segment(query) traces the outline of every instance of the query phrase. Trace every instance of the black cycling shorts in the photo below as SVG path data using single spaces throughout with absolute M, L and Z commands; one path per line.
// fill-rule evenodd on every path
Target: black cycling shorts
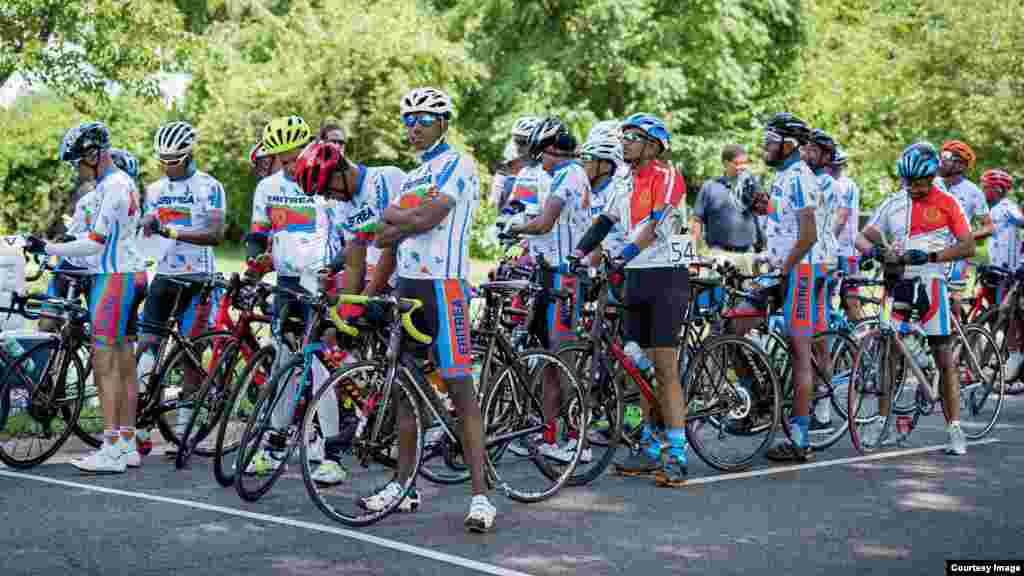
M 627 269 L 625 276 L 625 291 L 624 295 L 626 308 L 624 327 L 626 341 L 634 341 L 642 348 L 664 348 L 676 346 L 686 311 L 689 295 L 689 274 L 687 269 L 683 267 L 666 268 Z
M 143 334 L 154 334 L 159 332 L 155 326 L 147 326 L 148 323 L 166 324 L 173 316 L 179 321 L 179 333 L 184 337 L 196 337 L 207 330 L 211 306 L 211 298 L 206 298 L 205 302 L 200 301 L 202 286 L 197 284 L 183 285 L 170 280 L 174 276 L 158 275 L 150 283 L 143 310 L 141 330 Z

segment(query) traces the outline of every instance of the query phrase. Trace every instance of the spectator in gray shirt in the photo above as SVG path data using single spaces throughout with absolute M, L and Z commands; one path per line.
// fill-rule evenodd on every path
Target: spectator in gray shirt
M 750 210 L 750 205 L 755 194 L 760 192 L 760 183 L 747 169 L 748 158 L 743 145 L 732 144 L 724 147 L 721 156 L 725 172 L 722 177 L 706 181 L 700 190 L 693 212 L 691 231 L 700 252 L 732 261 L 742 269 L 750 270 L 749 258 L 735 258 L 730 255 L 751 253 L 759 242 L 760 228 L 757 218 Z M 704 245 L 711 251 L 703 250 Z

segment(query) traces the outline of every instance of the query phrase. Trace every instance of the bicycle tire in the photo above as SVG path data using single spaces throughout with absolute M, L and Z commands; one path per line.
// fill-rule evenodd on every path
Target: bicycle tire
M 235 482 L 235 467 L 237 461 L 228 463 L 227 456 L 236 453 L 241 443 L 241 438 L 231 443 L 226 441 L 228 430 L 236 416 L 245 416 L 242 426 L 243 432 L 248 420 L 246 405 L 255 405 L 260 391 L 266 384 L 269 379 L 276 352 L 273 346 L 267 345 L 257 351 L 249 360 L 244 371 L 230 394 L 228 403 L 229 409 L 221 418 L 217 430 L 213 461 L 214 476 L 218 483 L 225 488 L 233 486 Z
M 570 343 L 560 347 L 557 353 L 561 358 L 567 355 L 578 355 L 575 363 L 566 358 L 567 363 L 574 367 L 580 382 L 588 382 L 586 399 L 592 415 L 596 412 L 602 415 L 607 423 L 607 428 L 591 429 L 595 424 L 603 421 L 591 417 L 586 435 L 581 439 L 593 452 L 596 442 L 590 442 L 595 434 L 606 437 L 608 441 L 600 446 L 605 449 L 596 459 L 592 459 L 589 463 L 579 462 L 574 472 L 567 482 L 567 486 L 583 486 L 589 484 L 602 475 L 611 463 L 622 440 L 624 420 L 624 400 L 619 374 L 604 374 L 603 366 L 594 366 L 588 363 L 593 361 L 593 349 L 589 344 L 579 343 Z
M 566 432 L 587 430 L 586 411 L 577 409 L 575 415 L 570 410 L 574 403 L 579 407 L 585 406 L 585 391 L 571 368 L 558 356 L 545 350 L 533 349 L 521 352 L 515 363 L 504 368 L 487 393 L 482 412 L 485 431 L 488 438 L 503 425 L 524 429 L 508 432 L 504 434 L 527 433 L 523 430 L 537 428 L 533 421 L 544 422 L 543 409 L 530 389 L 540 389 L 540 381 L 536 380 L 543 372 L 543 366 L 554 365 L 560 372 L 559 382 L 562 387 L 562 398 L 558 419 L 563 420 L 561 430 Z M 582 453 L 581 449 L 574 451 L 571 461 L 556 467 L 531 447 L 529 460 L 534 464 L 533 468 L 551 483 L 542 489 L 535 490 L 512 485 L 511 473 L 502 474 L 502 468 L 490 457 L 492 450 L 488 450 L 487 466 L 497 485 L 511 499 L 521 502 L 539 502 L 554 496 L 570 480 Z M 528 401 L 520 401 L 513 405 L 514 417 L 511 423 L 505 418 L 498 420 L 498 403 L 501 394 L 516 391 Z M 511 442 L 511 438 L 494 443 L 502 448 Z M 525 373 L 530 382 L 515 381 Z M 512 391 L 503 389 L 512 385 Z M 542 359 L 548 364 L 539 364 Z
M 277 405 L 288 398 L 287 379 L 292 377 L 292 372 L 297 369 L 301 372 L 305 362 L 301 355 L 294 356 L 276 371 L 260 394 L 252 415 L 248 423 L 239 448 L 238 468 L 243 472 L 235 474 L 235 490 L 244 501 L 255 502 L 267 494 L 280 478 L 286 469 L 295 447 L 299 429 L 293 425 L 297 415 L 298 406 L 294 407 L 287 424 L 282 424 L 289 429 L 285 435 L 285 445 L 280 464 L 254 486 L 248 486 L 244 479 L 248 477 L 259 478 L 259 474 L 248 474 L 244 472 L 258 452 L 263 449 L 265 434 L 273 429 L 273 414 Z
M 58 340 L 48 340 L 32 346 L 5 368 L 5 374 L 0 383 L 0 396 L 6 398 L 8 412 L 0 432 L 0 462 L 14 469 L 29 469 L 44 462 L 55 454 L 64 444 L 73 432 L 74 424 L 79 417 L 84 399 L 85 390 L 83 374 L 84 370 L 77 356 L 69 354 L 65 356 L 66 360 L 54 370 L 55 364 L 50 364 L 37 382 L 25 381 L 24 375 L 32 372 L 23 367 L 44 348 L 53 348 L 46 356 L 52 359 L 60 346 Z M 39 432 L 48 436 L 51 432 L 47 429 L 59 412 L 64 420 L 64 425 L 56 434 L 52 445 L 34 457 L 24 457 L 7 444 L 7 440 L 20 428 L 25 426 L 45 428 Z M 49 378 L 53 386 L 62 381 L 65 391 L 65 402 L 59 405 L 35 405 L 33 399 L 39 386 Z M 67 395 L 69 372 L 73 368 L 77 375 L 70 385 L 73 389 L 70 399 Z M 11 401 L 16 395 L 27 400 L 25 407 L 19 410 L 16 402 Z M 25 418 L 19 418 L 23 413 Z
M 164 396 L 169 395 L 173 387 L 169 384 L 179 363 L 185 363 L 186 370 L 192 361 L 188 353 L 190 351 L 202 361 L 207 346 L 215 339 L 226 339 L 233 338 L 232 333 L 227 331 L 213 331 L 204 333 L 195 338 L 188 340 L 182 340 L 183 345 L 175 345 L 159 368 L 155 390 L 156 394 L 147 391 L 147 404 L 144 415 L 153 418 L 165 442 L 172 444 L 176 449 L 180 447 L 180 440 L 176 431 L 176 422 L 169 422 L 170 415 L 182 406 L 178 404 L 180 397 L 177 402 L 169 403 L 165 402 Z M 209 370 L 203 366 L 197 366 L 201 378 L 194 393 L 198 392 L 202 382 L 209 375 Z
M 102 431 L 104 427 L 104 421 L 102 411 L 99 406 L 99 392 L 96 387 L 91 362 L 91 352 L 86 345 L 80 345 L 73 351 L 77 356 L 81 350 L 85 349 L 84 360 L 79 355 L 79 360 L 85 370 L 84 377 L 85 387 L 83 407 L 78 420 L 74 423 L 73 434 L 93 449 L 101 448 L 103 442 Z M 96 399 L 97 410 L 89 413 L 88 421 L 86 419 L 86 408 L 91 399 Z M 90 377 L 92 377 L 92 384 L 90 385 Z M 97 430 L 91 433 L 87 430 Z
M 218 425 L 226 405 L 226 396 L 230 391 L 231 381 L 237 362 L 243 358 L 241 351 L 241 342 L 232 335 L 227 342 L 219 342 L 220 349 L 213 365 L 197 391 L 193 402 L 192 415 L 187 424 L 179 441 L 178 451 L 175 460 L 175 467 L 180 470 L 186 467 L 193 453 L 205 457 L 213 455 L 215 451 L 198 447 Z
M 895 371 L 891 357 L 894 351 L 890 336 L 886 336 L 880 329 L 876 328 L 863 334 L 859 340 L 859 347 L 855 357 L 848 389 L 847 413 L 848 429 L 853 447 L 860 455 L 873 452 L 880 448 L 886 438 L 885 434 L 891 429 L 891 420 L 895 415 L 891 407 L 888 415 L 883 417 L 881 413 L 881 406 L 884 396 L 890 393 L 895 385 L 893 380 Z M 876 444 L 871 444 L 863 439 L 863 427 L 872 425 L 881 418 L 882 432 Z
M 687 404 L 686 432 L 688 443 L 702 460 L 717 470 L 732 472 L 749 469 L 757 457 L 764 453 L 773 441 L 782 412 L 780 385 L 769 357 L 758 344 L 744 337 L 729 335 L 720 335 L 705 339 L 688 365 L 684 380 L 684 397 Z M 762 436 L 760 441 L 754 440 L 752 449 L 744 449 L 739 457 L 730 459 L 719 457 L 712 453 L 702 434 L 706 429 L 713 433 L 708 437 L 723 440 L 728 436 L 743 438 Z M 728 368 L 739 357 L 745 362 L 743 373 L 752 375 L 746 387 L 741 384 L 736 368 Z M 735 383 L 728 382 L 730 372 L 734 375 Z M 734 351 L 724 350 L 730 347 L 738 349 Z
M 328 499 L 328 491 L 337 489 L 324 487 L 312 480 L 313 472 L 308 454 L 310 443 L 318 429 L 319 406 L 329 388 L 335 388 L 345 380 L 354 381 L 361 373 L 379 377 L 387 374 L 387 365 L 375 359 L 353 363 L 333 372 L 315 393 L 304 416 L 299 440 L 303 479 L 308 494 L 316 506 L 329 518 L 348 526 L 357 527 L 367 526 L 378 522 L 394 512 L 412 487 L 418 474 L 422 456 L 423 422 L 421 409 L 408 382 L 409 372 L 405 369 L 397 369 L 391 393 L 405 399 L 415 423 L 417 438 L 411 473 L 401 484 L 402 496 L 391 500 L 382 510 L 370 511 L 358 505 L 358 500 L 366 491 L 354 487 L 354 474 L 366 475 L 372 486 L 377 486 L 396 477 L 395 463 L 389 454 L 394 442 L 394 430 L 388 430 L 388 425 L 383 423 L 377 432 L 384 434 L 382 442 L 373 437 L 377 418 L 389 419 L 394 410 L 394 398 L 383 401 L 382 382 L 374 383 L 369 390 L 361 389 L 361 396 L 354 403 L 368 409 L 363 414 L 363 425 L 354 429 L 347 457 L 352 461 L 352 475 L 339 488 L 348 491 L 338 497 L 337 502 L 350 503 L 353 513 L 349 513 Z M 369 477 L 370 465 L 379 464 L 375 477 Z
M 963 327 L 965 340 L 974 348 L 973 342 L 977 340 L 987 349 L 981 354 L 977 354 L 982 378 L 987 374 L 991 375 L 988 382 L 978 383 L 974 378 L 973 370 L 969 363 L 969 356 L 961 350 L 954 356 L 959 359 L 960 384 L 961 426 L 968 440 L 978 440 L 988 435 L 997 422 L 1006 394 L 1006 384 L 1004 378 L 1004 360 L 990 331 L 976 324 Z M 977 424 L 965 417 L 965 406 L 968 414 L 978 416 L 990 399 L 995 402 L 988 416 L 980 417 Z

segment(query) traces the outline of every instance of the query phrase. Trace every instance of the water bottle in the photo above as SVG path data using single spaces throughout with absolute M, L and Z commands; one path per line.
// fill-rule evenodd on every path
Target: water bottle
M 12 364 L 21 356 L 25 353 L 25 349 L 14 336 L 8 336 L 3 338 L 2 345 Z M 26 373 L 34 373 L 35 369 L 35 363 L 31 358 L 27 358 L 21 365 Z
M 625 346 L 623 351 L 631 360 L 637 369 L 638 369 L 645 380 L 654 385 L 654 373 L 653 364 L 636 342 L 630 341 Z
M 146 393 L 147 384 L 155 365 L 155 354 L 151 349 L 147 349 L 140 357 L 138 361 L 137 368 L 138 392 L 140 395 Z

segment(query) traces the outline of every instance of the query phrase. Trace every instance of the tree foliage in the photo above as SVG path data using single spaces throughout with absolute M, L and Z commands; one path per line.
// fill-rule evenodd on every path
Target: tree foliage
M 193 41 L 183 30 L 181 14 L 169 3 L 138 0 L 5 0 L 0 6 L 0 86 L 16 71 L 75 101 L 80 108 L 91 111 L 96 101 L 105 99 L 106 91 L 113 83 L 136 94 L 152 97 L 157 95 L 157 81 L 153 74 L 184 62 Z

